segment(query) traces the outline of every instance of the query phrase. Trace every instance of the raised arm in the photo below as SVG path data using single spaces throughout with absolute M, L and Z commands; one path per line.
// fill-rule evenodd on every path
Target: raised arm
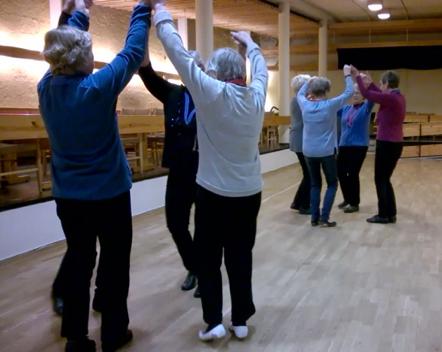
M 157 74 L 152 67 L 151 62 L 147 66 L 141 67 L 138 72 L 144 84 L 147 89 L 153 96 L 164 104 L 166 101 L 167 97 L 170 92 L 176 85 L 173 84 L 164 79 Z
M 219 81 L 210 77 L 198 67 L 194 59 L 184 47 L 181 39 L 175 27 L 171 16 L 162 3 L 157 3 L 155 6 L 154 23 L 157 30 L 157 35 L 163 45 L 167 55 L 177 70 L 183 82 L 190 92 L 193 98 L 204 95 L 204 103 L 209 104 L 216 99 L 223 90 L 225 83 Z
M 145 86 L 148 90 L 153 96 L 164 104 L 169 93 L 176 85 L 170 83 L 166 80 L 161 77 L 154 71 L 150 60 L 148 42 L 148 37 L 147 39 L 144 58 L 140 68 L 138 72 Z
M 266 63 L 261 51 L 259 47 L 252 39 L 249 33 L 245 32 L 232 32 L 232 38 L 240 44 L 240 53 L 242 46 L 242 50 L 246 49 L 246 54 L 250 61 L 251 65 L 251 80 L 250 87 L 254 88 L 258 92 L 262 95 L 263 101 L 264 103 L 266 95 L 268 80 L 268 72 Z
M 63 6 L 62 11 L 59 18 L 58 26 L 65 25 L 70 25 L 82 30 L 88 31 L 89 27 L 89 9 L 93 4 L 93 0 L 65 0 Z M 72 12 L 77 11 L 81 12 L 87 16 L 87 21 L 83 21 L 85 19 L 73 21 L 69 23 L 72 17 Z
M 382 104 L 387 104 L 393 101 L 394 101 L 394 97 L 387 93 L 382 92 L 372 81 L 367 87 L 363 80 L 363 77 L 359 74 L 356 79 L 358 85 L 362 95 L 363 96 L 367 99 L 375 103 Z
M 338 96 L 331 99 L 329 101 L 332 107 L 338 110 L 344 106 L 349 98 L 353 95 L 353 91 L 354 91 L 353 87 L 352 72 L 352 66 L 348 65 L 344 65 L 343 69 L 343 73 L 345 81 L 345 88 L 343 92 Z
M 297 100 L 300 107 L 301 111 L 303 111 L 305 105 L 308 100 L 306 96 L 307 91 L 308 87 L 308 81 L 304 83 L 303 84 L 300 90 L 298 91 L 297 96 Z
M 143 59 L 148 32 L 150 25 L 150 7 L 146 6 L 143 1 L 134 7 L 131 17 L 129 28 L 124 48 L 117 55 L 112 62 L 108 64 L 97 72 L 89 77 L 92 81 L 92 85 L 101 90 L 115 95 L 120 93 L 129 82 L 133 75 L 138 69 Z

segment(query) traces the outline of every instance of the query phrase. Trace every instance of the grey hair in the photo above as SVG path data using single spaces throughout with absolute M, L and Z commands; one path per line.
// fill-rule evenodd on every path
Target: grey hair
M 203 61 L 198 51 L 191 50 L 190 49 L 189 54 L 194 60 L 194 61 L 198 67 L 204 71 L 205 70 L 205 66 Z
M 214 75 L 217 79 L 223 81 L 227 81 L 235 79 L 246 79 L 246 64 L 244 59 L 238 52 L 231 48 L 221 48 L 216 50 L 211 56 L 208 63 L 206 72 L 210 75 Z
M 393 89 L 398 88 L 400 82 L 400 78 L 398 73 L 394 71 L 387 71 L 383 73 L 381 77 L 381 82 L 384 84 L 388 84 L 388 87 Z
M 317 97 L 325 96 L 330 90 L 331 86 L 331 84 L 330 80 L 324 77 L 312 77 L 309 82 L 308 93 L 313 95 Z
M 43 53 L 44 58 L 50 65 L 51 70 L 54 75 L 69 72 L 76 72 L 84 68 L 86 64 L 92 55 L 92 41 L 89 33 L 70 26 L 61 26 L 47 32 L 45 36 L 45 45 Z
M 293 77 L 291 82 L 291 86 L 293 89 L 295 94 L 299 91 L 303 84 L 307 82 L 311 77 L 310 75 L 306 74 L 300 74 Z

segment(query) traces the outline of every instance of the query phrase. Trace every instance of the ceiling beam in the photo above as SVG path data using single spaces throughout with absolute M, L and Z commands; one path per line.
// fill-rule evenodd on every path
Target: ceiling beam
M 436 18 L 432 19 L 401 20 L 383 21 L 371 21 L 355 22 L 333 23 L 329 24 L 329 31 L 338 34 L 348 35 L 361 34 L 369 32 L 376 33 L 397 33 L 402 31 L 423 32 L 438 32 L 442 31 L 442 22 L 441 18 Z

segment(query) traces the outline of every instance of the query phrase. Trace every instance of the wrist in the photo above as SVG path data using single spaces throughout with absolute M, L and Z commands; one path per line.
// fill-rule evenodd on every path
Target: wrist
M 158 4 L 155 4 L 153 9 L 154 9 L 155 12 L 162 11 L 160 10 L 165 10 L 165 8 L 164 4 L 160 3 L 156 3 Z

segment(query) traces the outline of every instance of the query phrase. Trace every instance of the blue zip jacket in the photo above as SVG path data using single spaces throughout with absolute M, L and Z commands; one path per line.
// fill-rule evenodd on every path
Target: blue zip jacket
M 146 44 L 147 30 L 150 25 L 150 8 L 144 5 L 136 5 L 133 11 L 124 49 L 111 62 L 93 74 L 63 75 L 54 75 L 48 70 L 37 86 L 41 114 L 45 123 L 51 145 L 52 157 L 51 161 L 53 185 L 53 196 L 59 198 L 83 200 L 98 200 L 109 199 L 129 190 L 131 186 L 131 174 L 120 139 L 116 112 L 117 98 L 139 67 L 143 59 Z M 68 24 L 84 31 L 89 27 L 89 17 L 82 12 L 76 10 L 68 20 Z

